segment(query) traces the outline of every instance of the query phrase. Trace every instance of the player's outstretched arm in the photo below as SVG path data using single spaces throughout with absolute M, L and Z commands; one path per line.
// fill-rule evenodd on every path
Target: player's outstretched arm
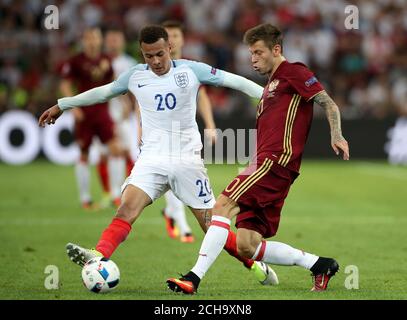
M 65 97 L 57 100 L 59 103 L 48 109 L 40 116 L 39 121 L 39 125 L 43 127 L 47 124 L 53 124 L 64 111 L 76 107 L 82 107 L 96 104 L 105 102 L 110 99 L 124 92 L 113 89 L 114 82 L 113 82 L 106 85 L 94 88 L 74 96 L 70 97 Z
M 76 107 L 83 107 L 96 104 L 102 103 L 107 101 L 112 98 L 117 96 L 120 94 L 126 92 L 120 92 L 114 89 L 114 82 L 108 84 L 91 89 L 77 95 L 70 97 L 65 97 L 58 100 L 58 105 L 62 111 Z
M 58 104 L 57 104 L 46 110 L 44 112 L 40 117 L 38 123 L 40 127 L 44 127 L 46 123 L 47 124 L 53 124 L 65 110 L 71 109 L 75 107 L 83 107 L 88 106 L 99 103 L 105 102 L 110 99 L 115 97 L 124 92 L 123 90 L 118 90 L 114 88 L 114 82 L 112 82 L 103 86 L 97 87 L 81 93 L 75 96 L 58 99 Z
M 319 105 L 324 109 L 330 126 L 331 134 L 331 145 L 336 154 L 339 155 L 339 152 L 342 151 L 344 160 L 349 160 L 349 148 L 348 143 L 342 134 L 340 112 L 338 107 L 328 94 L 324 90 L 313 98 L 313 101 Z
M 254 98 L 261 98 L 261 97 L 263 93 L 263 87 L 260 86 L 254 82 L 241 76 L 228 72 L 224 71 L 225 74 L 222 86 L 226 87 L 241 91 L 246 94 Z
M 263 88 L 254 82 L 241 76 L 222 70 L 218 70 L 204 63 L 187 60 L 178 60 L 178 63 L 183 64 L 187 64 L 194 72 L 197 77 L 201 83 L 206 84 L 226 87 L 241 91 L 246 94 L 254 98 L 261 98 L 263 92 Z

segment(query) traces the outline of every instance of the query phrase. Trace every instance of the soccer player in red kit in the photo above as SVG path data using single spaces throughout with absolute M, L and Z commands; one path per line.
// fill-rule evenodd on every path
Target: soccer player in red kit
M 108 103 L 100 103 L 87 108 L 75 108 L 72 110 L 75 121 L 74 135 L 76 141 L 80 148 L 80 158 L 75 167 L 80 199 L 83 208 L 88 209 L 93 207 L 90 191 L 90 173 L 88 161 L 89 148 L 94 137 L 98 137 L 102 143 L 107 145 L 109 150 L 109 156 L 108 163 L 102 161 L 98 166 L 98 170 L 101 180 L 104 192 L 109 192 L 109 184 L 108 180 L 109 174 L 114 175 L 116 170 L 120 170 L 115 163 L 121 155 L 121 149 L 117 139 L 114 134 L 114 125 L 108 110 Z M 99 28 L 91 28 L 84 30 L 82 37 L 83 52 L 79 53 L 68 60 L 62 67 L 62 80 L 60 86 L 61 91 L 64 96 L 73 96 L 75 86 L 79 94 L 80 93 L 96 87 L 110 83 L 114 79 L 114 74 L 111 63 L 110 58 L 102 52 L 102 44 L 103 38 Z
M 302 154 L 311 125 L 313 113 L 313 102 L 319 105 L 325 110 L 331 131 L 331 145 L 337 156 L 341 151 L 344 160 L 349 160 L 349 147 L 341 132 L 339 109 L 310 70 L 301 63 L 289 63 L 282 54 L 283 44 L 281 30 L 270 24 L 263 24 L 248 30 L 244 38 L 250 49 L 254 69 L 260 73 L 269 75 L 269 80 L 258 105 L 256 126 L 257 132 L 257 146 L 255 158 L 244 172 L 238 176 L 229 184 L 218 198 L 213 210 L 212 221 L 200 248 L 198 260 L 190 272 L 178 279 L 171 278 L 166 281 L 171 290 L 191 294 L 195 293 L 202 278 L 220 253 L 227 239 L 231 221 L 235 215 L 237 231 L 236 241 L 238 253 L 242 256 L 267 263 L 287 266 L 298 265 L 311 271 L 313 276 L 313 292 L 326 290 L 329 280 L 340 269 L 335 259 L 317 256 L 294 248 L 284 243 L 264 240 L 275 235 L 279 225 L 281 210 L 290 187 L 299 174 Z

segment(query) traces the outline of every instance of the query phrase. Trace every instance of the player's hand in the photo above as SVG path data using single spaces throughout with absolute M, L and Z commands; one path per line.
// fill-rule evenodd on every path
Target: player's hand
M 205 129 L 204 132 L 204 134 L 208 142 L 208 145 L 211 146 L 217 142 L 217 130 L 215 129 Z
M 39 119 L 39 121 L 38 123 L 40 127 L 45 127 L 45 124 L 51 125 L 49 124 L 54 124 L 59 117 L 63 112 L 59 107 L 57 104 L 55 105 L 43 112 Z
M 336 140 L 332 139 L 331 145 L 337 156 L 341 151 L 343 154 L 343 160 L 349 160 L 349 149 L 348 142 L 343 137 L 341 138 Z

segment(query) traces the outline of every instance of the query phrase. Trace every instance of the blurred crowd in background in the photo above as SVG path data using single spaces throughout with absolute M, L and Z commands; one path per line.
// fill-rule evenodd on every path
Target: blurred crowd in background
M 240 74 L 263 84 L 267 81 L 252 70 L 248 48 L 241 41 L 246 30 L 261 23 L 269 22 L 279 27 L 284 33 L 283 55 L 291 62 L 301 61 L 311 68 L 340 107 L 344 118 L 374 118 L 381 119 L 407 113 L 407 0 L 363 0 L 355 1 L 333 0 L 329 1 L 317 0 L 123 0 L 119 1 L 89 0 L 44 1 L 40 0 L 0 0 L 0 113 L 12 109 L 24 109 L 37 115 L 47 107 L 53 105 L 58 97 L 59 69 L 62 63 L 80 49 L 81 32 L 88 26 L 100 26 L 102 30 L 111 27 L 120 28 L 125 32 L 128 42 L 125 50 L 141 62 L 137 36 L 139 30 L 148 23 L 160 23 L 170 18 L 184 22 L 186 41 L 183 55 L 190 59 L 203 61 L 216 67 Z M 224 117 L 236 111 L 249 110 L 248 115 L 255 116 L 254 108 L 246 108 L 247 101 L 238 98 L 226 89 L 210 88 L 209 92 L 214 108 L 215 117 Z M 59 30 L 48 30 L 44 28 L 45 7 L 51 3 L 59 8 Z M 359 10 L 359 30 L 346 30 L 344 23 L 346 18 L 345 7 L 350 4 L 356 5 Z M 324 115 L 320 112 L 316 112 L 317 118 Z

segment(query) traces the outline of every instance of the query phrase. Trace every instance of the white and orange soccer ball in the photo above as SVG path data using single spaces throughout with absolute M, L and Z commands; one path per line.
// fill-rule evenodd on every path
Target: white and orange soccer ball
M 83 283 L 87 289 L 95 293 L 106 293 L 111 291 L 116 288 L 119 282 L 120 278 L 120 273 L 119 269 L 115 263 L 111 260 L 106 258 L 100 257 L 95 257 L 87 262 L 84 266 L 82 270 L 82 277 Z

